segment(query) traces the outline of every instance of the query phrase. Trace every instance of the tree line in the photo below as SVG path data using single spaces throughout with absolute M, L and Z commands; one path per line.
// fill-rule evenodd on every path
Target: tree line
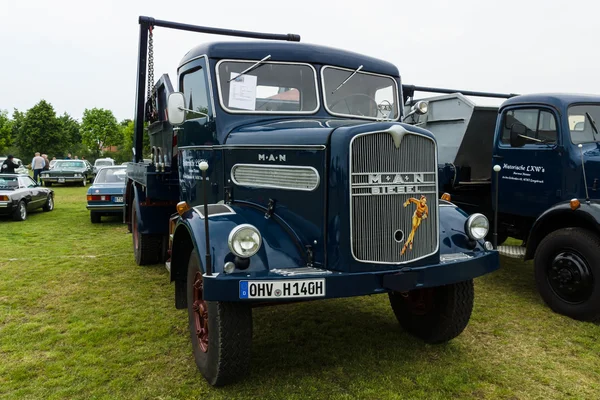
M 64 158 L 69 154 L 92 161 L 101 157 L 110 157 L 119 163 L 132 160 L 132 154 L 134 125 L 132 120 L 126 119 L 118 122 L 111 110 L 99 108 L 85 109 L 80 122 L 72 117 L 68 113 L 58 116 L 50 102 L 42 100 L 25 112 L 14 109 L 11 116 L 6 110 L 0 110 L 0 156 L 12 155 L 23 160 L 24 164 L 28 164 L 36 151 L 47 155 L 51 160 L 54 156 L 58 159 Z M 144 154 L 149 153 L 149 142 L 148 135 L 144 135 Z

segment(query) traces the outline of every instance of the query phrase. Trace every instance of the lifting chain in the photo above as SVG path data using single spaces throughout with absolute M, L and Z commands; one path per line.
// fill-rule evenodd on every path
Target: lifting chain
M 148 53 L 148 73 L 147 96 L 147 101 L 146 120 L 150 123 L 157 120 L 156 93 L 155 94 L 154 72 L 153 47 L 153 26 L 149 26 L 149 30 Z

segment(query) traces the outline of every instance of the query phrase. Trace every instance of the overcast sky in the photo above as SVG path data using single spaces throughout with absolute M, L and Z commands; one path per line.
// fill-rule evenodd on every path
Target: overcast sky
M 119 120 L 133 118 L 139 15 L 187 23 L 245 30 L 300 34 L 303 42 L 333 46 L 388 60 L 399 68 L 403 83 L 473 90 L 521 93 L 562 91 L 600 94 L 600 80 L 597 73 L 600 57 L 597 44 L 600 3 L 592 0 L 567 1 L 545 0 L 508 0 L 350 1 L 311 0 L 291 1 L 274 0 L 230 1 L 98 0 L 94 1 L 42 0 L 14 1 L 3 0 L 1 9 L 0 108 L 12 112 L 13 108 L 25 111 L 41 99 L 51 102 L 59 115 L 65 112 L 80 120 L 84 109 L 96 107 L 111 109 Z M 204 41 L 227 40 L 245 40 L 157 28 L 155 32 L 155 77 L 168 72 L 174 83 L 177 63 L 189 49 Z

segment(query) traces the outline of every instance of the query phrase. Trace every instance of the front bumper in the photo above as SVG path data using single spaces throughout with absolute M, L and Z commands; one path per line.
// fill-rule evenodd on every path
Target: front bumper
M 46 177 L 48 178 L 41 177 L 42 182 L 59 183 L 66 183 L 77 182 L 81 182 L 84 177 L 85 176 L 82 176 L 78 177 Z
M 296 275 L 291 276 L 271 271 L 267 273 L 234 273 L 230 275 L 222 273 L 214 274 L 210 276 L 204 275 L 204 299 L 210 301 L 240 301 L 253 302 L 303 300 L 309 300 L 358 296 L 396 291 L 406 291 L 423 288 L 441 286 L 472 279 L 499 269 L 499 257 L 497 251 L 481 251 L 472 253 L 465 253 L 463 258 L 448 258 L 438 264 L 418 267 L 407 267 L 394 271 L 377 271 L 371 272 L 349 273 L 319 270 L 321 273 Z M 241 281 L 275 281 L 280 280 L 291 281 L 304 279 L 325 279 L 325 290 L 323 295 L 319 297 L 303 297 L 280 299 L 267 298 L 263 299 L 240 299 Z

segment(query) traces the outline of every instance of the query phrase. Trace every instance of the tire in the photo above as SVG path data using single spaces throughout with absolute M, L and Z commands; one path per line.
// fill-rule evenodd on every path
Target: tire
M 44 182 L 44 186 L 46 187 L 50 187 L 52 186 L 52 182 Z
M 221 386 L 232 383 L 244 377 L 249 370 L 252 338 L 252 310 L 250 306 L 243 303 L 206 301 L 202 300 L 202 277 L 200 269 L 200 262 L 197 252 L 193 251 L 188 262 L 187 287 L 187 302 L 190 336 L 195 362 L 198 369 L 210 385 Z M 201 339 L 196 331 L 200 331 Z M 202 328 L 206 326 L 206 332 Z
M 542 240 L 536 251 L 534 259 L 534 270 L 536 285 L 542 299 L 553 311 L 577 320 L 588 321 L 600 321 L 600 239 L 597 234 L 582 228 L 564 228 L 551 233 Z
M 161 256 L 163 247 L 162 244 L 162 235 L 141 234 L 138 229 L 137 218 L 137 213 L 134 205 L 132 205 L 131 219 L 132 229 L 132 236 L 134 255 L 135 260 L 137 265 L 148 265 L 160 263 L 163 260 Z
M 13 220 L 18 221 L 22 221 L 26 220 L 27 216 L 27 209 L 25 201 L 21 200 L 18 204 L 16 209 L 14 210 L 13 215 Z
M 418 289 L 407 293 L 389 292 L 389 298 L 392 309 L 399 323 L 406 331 L 428 343 L 435 344 L 447 342 L 456 337 L 466 328 L 470 319 L 474 300 L 474 289 L 472 280 L 433 288 Z
M 82 181 L 82 185 L 83 187 L 87 186 L 87 179 L 85 175 L 84 176 Z
M 47 200 L 42 209 L 46 212 L 49 212 L 54 210 L 54 203 L 53 196 L 50 194 L 47 199 Z
M 91 223 L 101 223 L 101 214 L 100 214 L 97 212 L 90 211 L 90 217 Z

